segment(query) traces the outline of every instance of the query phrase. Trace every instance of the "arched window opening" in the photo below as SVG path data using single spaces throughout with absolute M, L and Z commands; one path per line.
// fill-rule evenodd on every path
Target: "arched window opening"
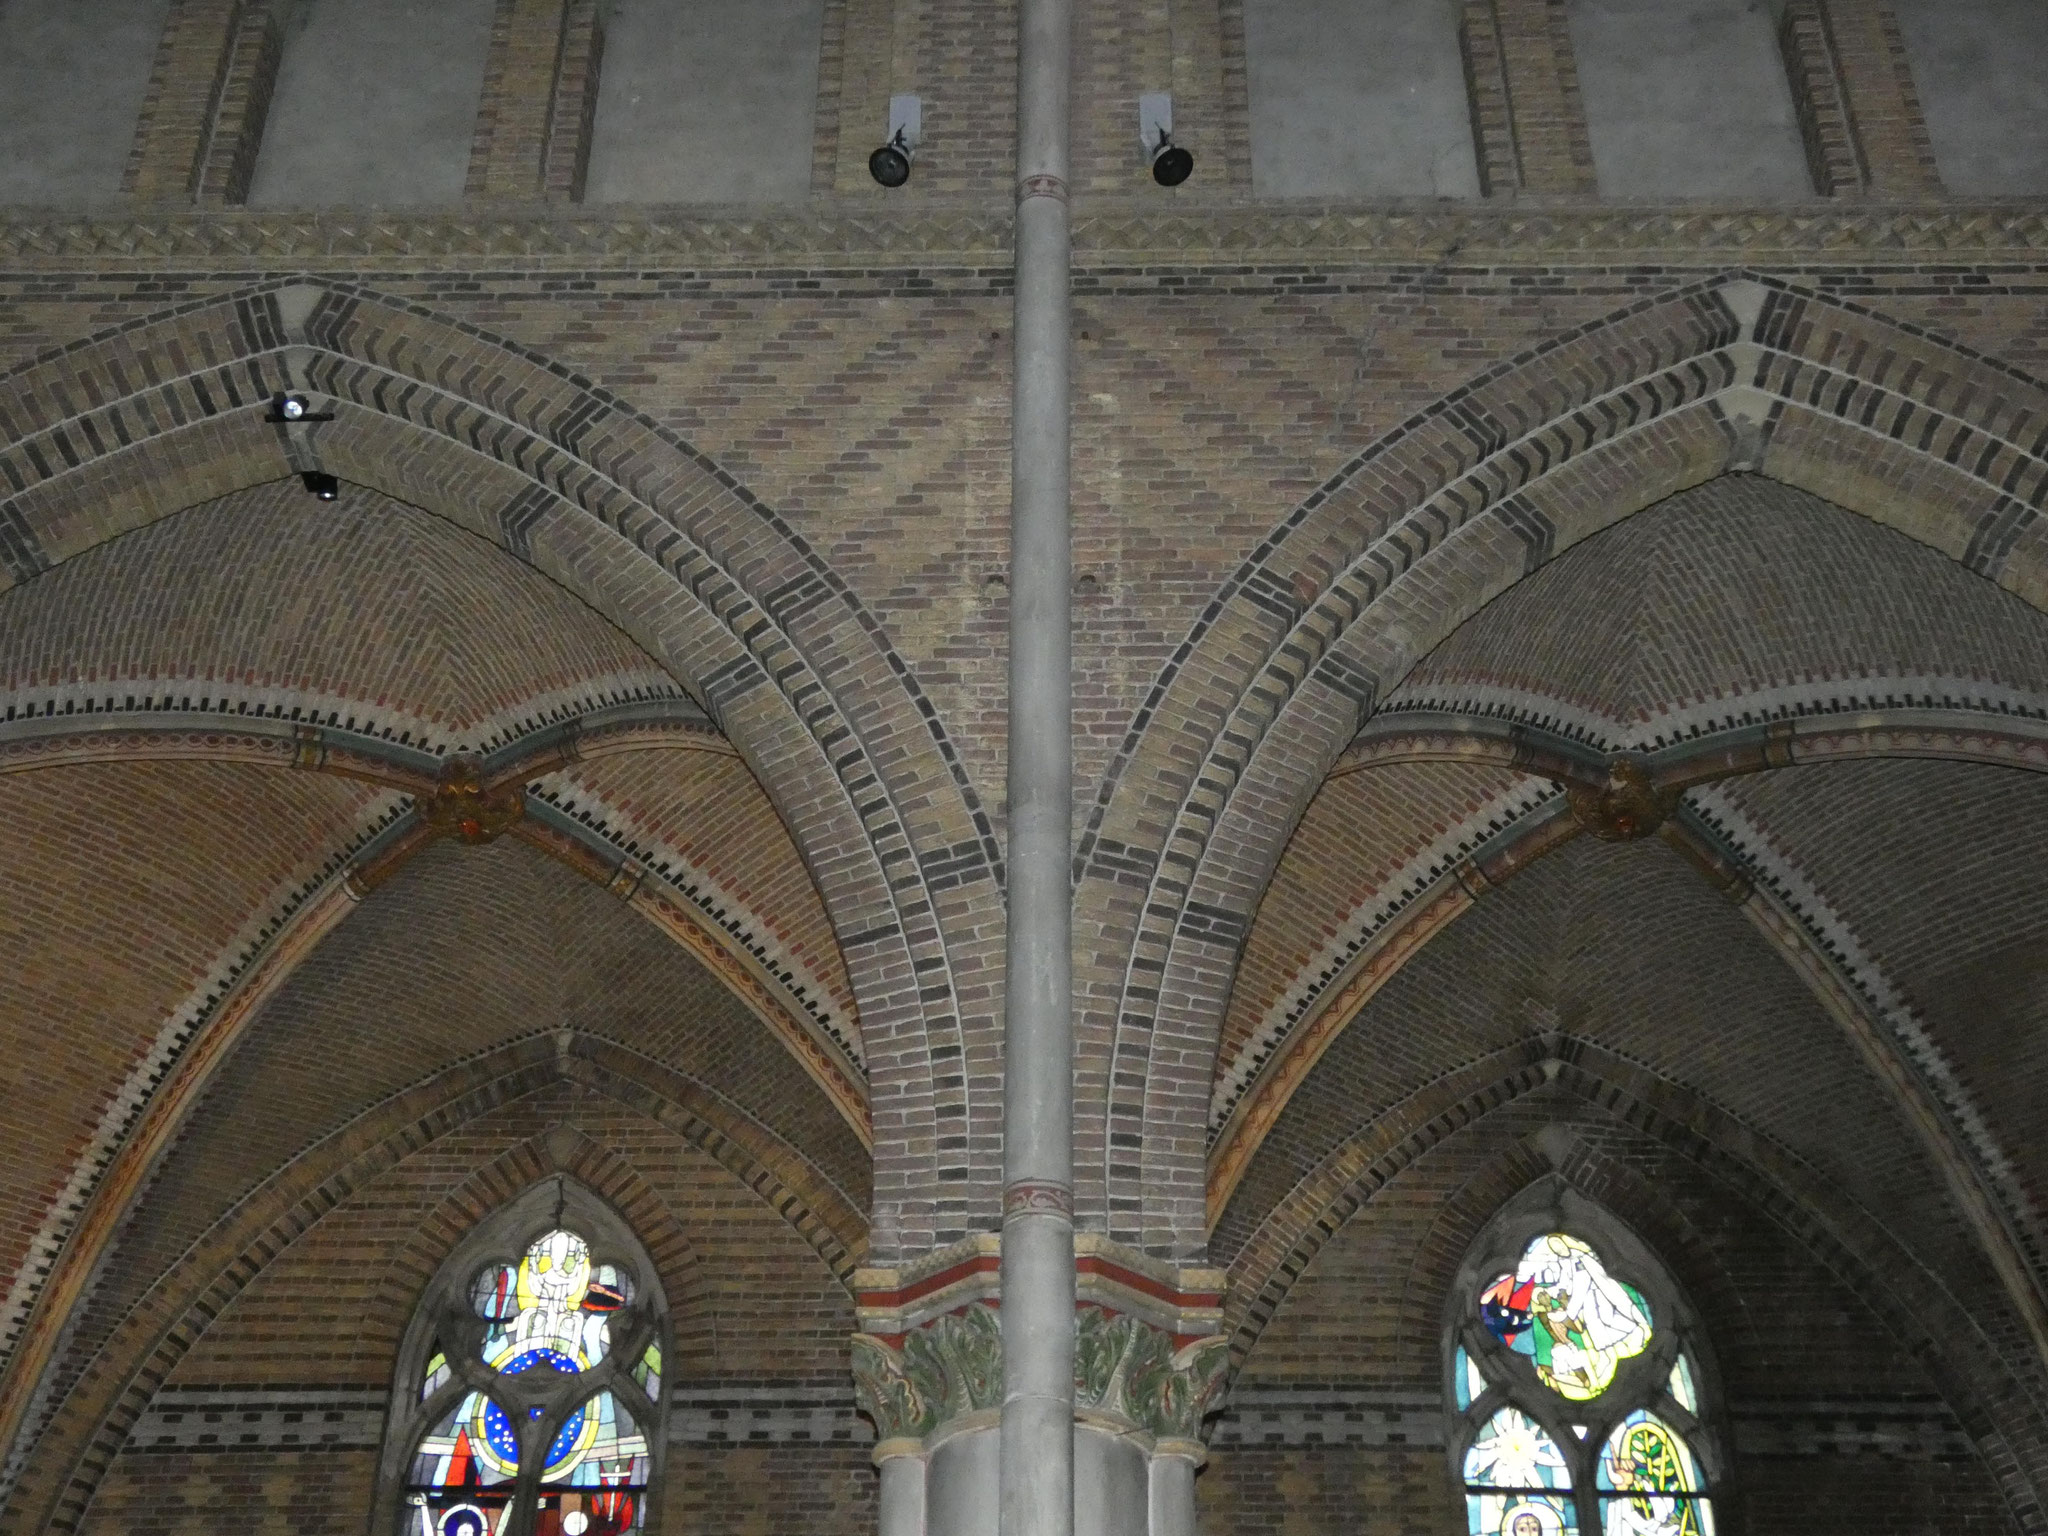
M 1716 1491 L 1726 1466 L 1701 1387 L 1710 1374 L 1689 1309 L 1651 1253 L 1612 1218 L 1568 1190 L 1546 1187 L 1517 1202 L 1493 1221 L 1461 1272 L 1450 1308 L 1447 1359 L 1454 1470 L 1465 1496 L 1471 1536 L 1714 1536 Z
M 657 1485 L 663 1439 L 663 1362 L 667 1355 L 667 1307 L 650 1262 L 623 1223 L 591 1193 L 565 1181 L 550 1181 L 501 1211 L 456 1248 L 430 1285 L 407 1335 L 388 1423 L 380 1529 L 401 1536 L 622 1536 L 645 1529 Z

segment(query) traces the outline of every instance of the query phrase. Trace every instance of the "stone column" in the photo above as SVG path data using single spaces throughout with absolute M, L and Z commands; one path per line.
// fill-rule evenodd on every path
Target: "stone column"
M 915 1440 L 896 1439 L 878 1444 L 875 1455 L 880 1474 L 878 1505 L 878 1536 L 924 1536 L 926 1525 L 926 1486 L 922 1444 Z
M 1206 1457 L 1206 1451 L 1200 1441 L 1163 1440 L 1155 1447 L 1150 1470 L 1150 1512 L 1148 1536 L 1196 1536 L 1195 1474 Z
M 1220 1325 L 1223 1276 L 1218 1271 L 1175 1268 L 1084 1233 L 1078 1241 L 1071 1410 L 1064 1436 L 1073 1476 L 1072 1519 L 1076 1536 L 1193 1536 L 1195 1470 L 1206 1455 L 1200 1437 L 1204 1418 L 1216 1411 L 1228 1355 Z M 882 1536 L 1000 1536 L 999 1459 L 1009 1309 L 996 1291 L 1001 1240 L 987 1234 L 926 1256 L 900 1269 L 864 1269 L 857 1275 L 861 1332 L 853 1340 L 853 1367 L 860 1408 L 878 1426 Z
M 1068 209 L 1071 0 L 1020 0 L 1014 339 L 1008 756 L 1008 901 L 1004 1081 L 1004 1182 L 1001 1259 L 1004 1382 L 1000 1434 L 1000 1528 L 1003 1536 L 1070 1536 L 1073 1529 L 1074 1275 L 1072 1179 L 1071 849 L 1072 823 L 1071 743 L 1069 407 L 1071 337 Z

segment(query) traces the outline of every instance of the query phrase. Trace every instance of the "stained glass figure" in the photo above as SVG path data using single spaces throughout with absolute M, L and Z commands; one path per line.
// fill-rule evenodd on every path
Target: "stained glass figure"
M 1684 1438 L 1649 1412 L 1638 1411 L 1627 1416 L 1610 1435 L 1596 1469 L 1595 1483 L 1602 1500 L 1604 1536 L 1714 1536 L 1711 1507 L 1695 1459 Z
M 516 1266 L 489 1265 L 474 1277 L 466 1294 L 471 1310 L 488 1324 L 478 1352 L 489 1370 L 522 1383 L 519 1392 L 470 1391 L 420 1440 L 407 1477 L 407 1536 L 503 1536 L 526 1457 L 539 1460 L 537 1530 L 573 1536 L 621 1536 L 642 1527 L 652 1462 L 648 1440 L 632 1414 L 609 1389 L 568 1401 L 548 1390 L 551 1378 L 567 1383 L 603 1363 L 612 1345 L 612 1319 L 632 1302 L 632 1279 L 616 1265 L 594 1265 L 583 1237 L 558 1228 L 535 1239 Z M 647 1345 L 630 1374 L 651 1400 L 659 1400 L 661 1355 L 658 1341 Z M 427 1364 L 422 1402 L 448 1387 L 455 1374 L 437 1342 Z
M 1514 1272 L 1500 1276 L 1479 1295 L 1480 1320 L 1503 1344 L 1532 1359 L 1543 1383 L 1569 1400 L 1587 1402 L 1607 1390 L 1620 1363 L 1640 1353 L 1650 1344 L 1653 1328 L 1649 1305 L 1638 1290 L 1610 1274 L 1592 1247 L 1564 1233 L 1548 1233 L 1531 1240 Z
M 1569 1467 L 1558 1445 L 1532 1418 L 1512 1407 L 1497 1411 L 1480 1430 L 1465 1454 L 1463 1472 L 1467 1486 L 1468 1526 L 1471 1536 L 1558 1536 L 1578 1530 Z

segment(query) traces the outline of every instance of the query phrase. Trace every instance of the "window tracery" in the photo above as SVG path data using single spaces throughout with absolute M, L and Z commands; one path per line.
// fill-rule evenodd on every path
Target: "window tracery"
M 396 1536 L 623 1536 L 646 1529 L 661 1460 L 666 1309 L 653 1269 L 627 1229 L 595 1196 L 565 1183 L 541 1186 L 484 1224 L 449 1257 L 425 1295 L 402 1350 L 384 1457 L 380 1529 Z
M 1715 1494 L 1723 1464 L 1718 1437 L 1702 1408 L 1705 1367 L 1688 1308 L 1647 1250 L 1597 1208 L 1567 1191 L 1547 1190 L 1498 1217 L 1463 1268 L 1452 1298 L 1447 1371 L 1455 1428 L 1450 1447 L 1474 1536 L 1715 1536 Z

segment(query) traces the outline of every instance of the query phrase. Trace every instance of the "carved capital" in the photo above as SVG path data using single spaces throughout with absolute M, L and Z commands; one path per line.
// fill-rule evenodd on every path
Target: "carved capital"
M 458 837 L 466 843 L 481 844 L 492 841 L 524 816 L 525 792 L 521 784 L 514 782 L 484 787 L 480 759 L 460 755 L 447 758 L 433 792 L 419 799 L 417 811 L 421 823 L 436 836 Z
M 870 1335 L 856 1333 L 852 1337 L 851 1368 L 855 1383 L 857 1408 L 875 1423 L 880 1441 L 920 1438 L 937 1424 L 936 1409 L 907 1373 L 903 1352 Z
M 1000 1317 L 992 1307 L 976 1304 L 934 1319 L 903 1337 L 900 1348 L 870 1334 L 854 1334 L 852 1362 L 859 1408 L 875 1422 L 881 1439 L 921 1438 L 960 1414 L 1000 1406 L 1004 1380 Z
M 894 1341 L 865 1332 L 852 1335 L 852 1365 L 859 1409 L 876 1424 L 879 1441 L 919 1441 L 961 1415 L 1001 1406 L 1003 1385 L 1001 1316 L 993 1306 L 977 1303 L 935 1318 Z M 1212 1334 L 1178 1346 L 1175 1335 L 1140 1318 L 1098 1306 L 1082 1306 L 1076 1314 L 1075 1397 L 1077 1411 L 1115 1417 L 1164 1441 L 1198 1443 L 1203 1420 L 1215 1411 L 1229 1359 L 1226 1338 Z
M 1177 1348 L 1173 1336 L 1135 1317 L 1086 1306 L 1077 1315 L 1075 1382 L 1077 1409 L 1120 1417 L 1161 1439 L 1197 1441 L 1203 1419 L 1214 1410 L 1228 1361 L 1227 1341 L 1221 1334 L 1198 1339 Z

